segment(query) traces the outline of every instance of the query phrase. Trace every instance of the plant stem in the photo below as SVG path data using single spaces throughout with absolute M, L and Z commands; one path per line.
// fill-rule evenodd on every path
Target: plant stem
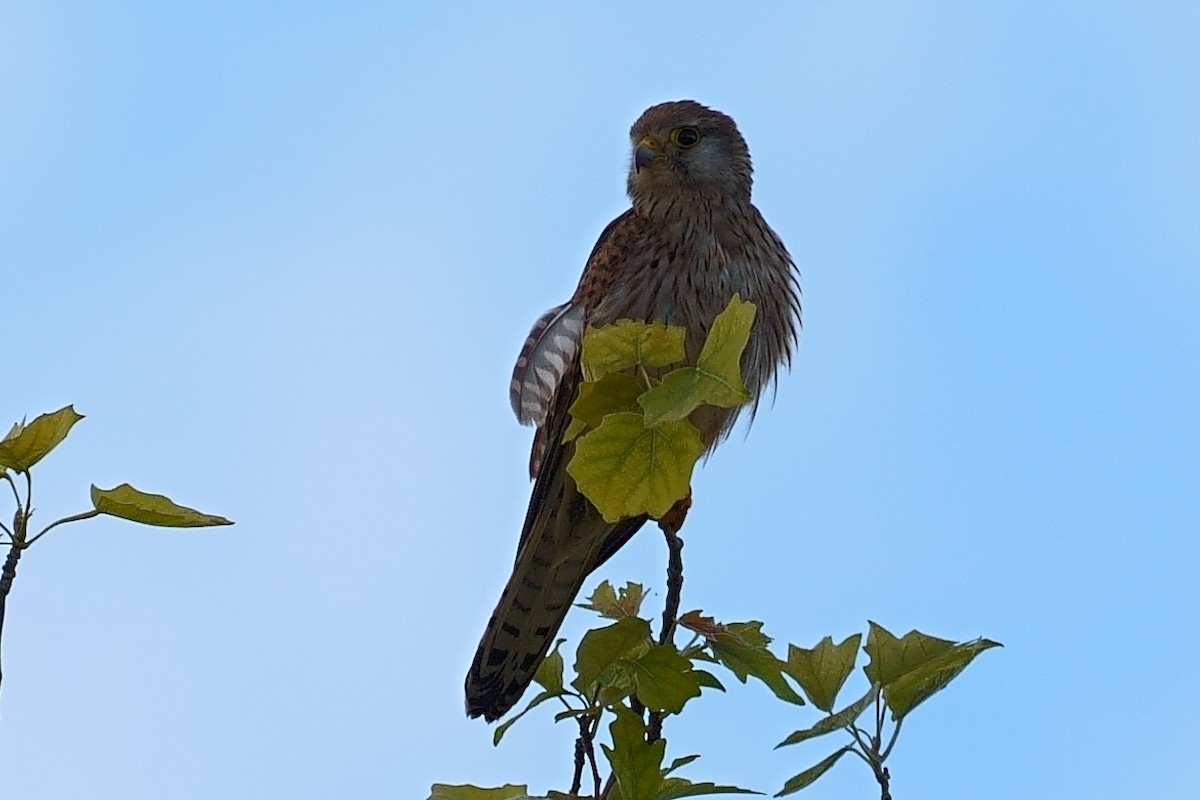
M 682 548 L 684 543 L 678 534 L 691 504 L 690 495 L 680 502 L 658 523 L 665 536 L 669 551 L 667 577 L 667 592 L 664 606 L 662 627 L 659 639 L 659 646 L 672 645 L 680 606 L 683 580 Z M 647 731 L 647 742 L 654 742 L 661 738 L 663 716 L 662 712 L 652 711 L 648 714 Z
M 12 542 L 0 576 L 0 642 L 2 642 L 3 627 L 7 598 L 11 590 L 15 575 L 18 561 L 24 548 L 28 546 L 25 540 L 25 535 L 28 518 L 24 508 L 18 506 L 13 522 Z M 2 666 L 0 668 L 0 685 L 3 678 Z

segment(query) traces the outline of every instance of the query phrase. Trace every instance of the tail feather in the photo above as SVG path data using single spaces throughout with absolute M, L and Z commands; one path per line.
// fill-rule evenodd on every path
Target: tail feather
M 532 516 L 512 573 L 484 633 L 465 682 L 467 714 L 472 717 L 483 716 L 489 723 L 504 715 L 522 696 L 548 651 L 586 577 L 631 537 L 644 522 L 644 517 L 607 524 L 583 496 L 571 491 L 572 497 L 541 505 L 538 513 Z

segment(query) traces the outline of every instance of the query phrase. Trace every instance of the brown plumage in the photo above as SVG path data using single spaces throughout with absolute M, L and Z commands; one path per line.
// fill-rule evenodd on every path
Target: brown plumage
M 584 325 L 604 325 L 620 319 L 655 320 L 686 327 L 687 356 L 694 364 L 712 321 L 736 293 L 758 305 L 758 314 L 741 363 L 744 381 L 757 400 L 781 364 L 789 364 L 799 325 L 800 301 L 795 267 L 780 238 L 769 227 L 751 201 L 751 165 L 748 149 L 732 118 L 686 99 L 649 108 L 631 128 L 633 155 L 627 183 L 632 207 L 606 227 L 589 257 L 577 289 L 569 302 L 546 313 L 534 327 L 513 371 L 512 402 L 520 421 L 538 425 L 529 466 L 535 481 L 512 574 L 483 635 L 465 682 L 467 714 L 497 720 L 519 700 L 547 651 L 585 578 L 628 541 L 647 520 L 644 516 L 607 524 L 565 471 L 575 447 L 561 442 L 579 383 L 579 343 Z M 691 416 L 709 450 L 732 428 L 738 410 L 703 406 Z

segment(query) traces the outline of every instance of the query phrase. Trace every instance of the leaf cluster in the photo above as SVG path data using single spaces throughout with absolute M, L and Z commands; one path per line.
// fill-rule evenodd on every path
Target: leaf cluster
M 575 452 L 567 468 L 579 487 L 609 522 L 644 514 L 660 520 L 674 503 L 687 495 L 694 466 L 705 449 L 699 430 L 687 418 L 702 404 L 731 409 L 752 399 L 740 376 L 740 357 L 748 341 L 756 311 L 755 305 L 734 295 L 726 309 L 714 319 L 696 364 L 662 371 L 685 360 L 685 329 L 657 322 L 649 323 L 627 320 L 585 331 L 580 357 L 584 380 L 570 411 L 572 420 L 563 438 L 575 442 Z
M 640 610 L 646 591 L 632 582 L 618 590 L 604 581 L 581 606 L 611 621 L 584 634 L 575 651 L 572 677 L 568 677 L 559 639 L 534 676 L 540 690 L 518 713 L 494 729 L 494 745 L 527 713 L 551 700 L 561 705 L 554 722 L 570 720 L 579 727 L 574 754 L 574 778 L 568 794 L 552 793 L 539 798 L 581 798 L 583 771 L 590 764 L 593 781 L 591 797 L 612 800 L 663 800 L 700 795 L 756 793 L 736 786 L 696 783 L 673 773 L 699 757 L 691 754 L 666 763 L 666 740 L 661 737 L 662 718 L 677 716 L 706 689 L 726 691 L 716 672 L 726 673 L 745 685 L 752 678 L 790 708 L 810 705 L 825 715 L 787 736 L 777 747 L 789 746 L 842 731 L 849 740 L 826 757 L 787 780 L 776 796 L 788 795 L 810 785 L 849 752 L 868 764 L 885 798 L 890 798 L 887 762 L 906 716 L 953 680 L 980 652 L 1000 645 L 985 638 L 959 643 L 912 631 L 899 638 L 872 621 L 865 639 L 858 633 L 836 644 L 828 635 L 811 648 L 788 645 L 786 660 L 772 651 L 761 621 L 720 622 L 695 610 L 676 617 L 683 565 L 671 563 L 663 633 L 656 639 Z M 712 325 L 696 364 L 665 371 L 685 358 L 684 329 L 626 320 L 585 332 L 581 357 L 584 381 L 570 411 L 572 420 L 563 438 L 576 444 L 568 469 L 579 487 L 609 522 L 644 514 L 659 520 L 688 493 L 692 470 L 704 447 L 699 432 L 687 418 L 703 404 L 732 408 L 751 399 L 740 378 L 739 363 L 754 321 L 755 307 L 736 296 Z M 531 797 L 525 785 L 494 788 L 434 785 L 430 800 L 514 800 Z M 857 699 L 839 708 L 838 697 L 854 669 L 860 649 L 869 657 L 862 671 L 870 686 Z M 609 742 L 599 745 L 611 772 L 603 788 L 593 743 L 606 722 Z M 676 624 L 693 635 L 686 646 L 676 647 L 672 634 Z M 662 522 L 675 559 L 682 544 L 672 537 L 677 524 Z M 861 726 L 860 719 L 873 707 L 872 721 Z
M 716 669 L 746 684 L 752 677 L 790 707 L 810 705 L 825 714 L 814 723 L 787 736 L 777 747 L 781 748 L 840 731 L 849 736 L 847 743 L 787 781 L 776 796 L 791 794 L 811 784 L 848 753 L 855 753 L 881 778 L 904 717 L 956 677 L 978 654 L 999 644 L 983 638 L 959 644 L 913 630 L 899 638 L 872 621 L 866 636 L 855 634 L 836 644 L 828 635 L 810 649 L 788 644 L 786 660 L 774 653 L 761 621 L 723 623 L 694 610 L 680 616 L 678 626 L 693 633 L 688 645 L 658 644 L 651 634 L 651 623 L 639 611 L 646 592 L 641 584 L 629 583 L 617 590 L 605 580 L 581 606 L 612 622 L 586 632 L 575 651 L 572 678 L 566 674 L 560 638 L 534 677 L 541 690 L 521 711 L 496 728 L 492 739 L 497 745 L 516 722 L 548 700 L 563 706 L 553 719 L 579 721 L 583 730 L 597 731 L 606 719 L 610 744 L 600 745 L 613 779 L 606 797 L 627 800 L 661 800 L 705 794 L 756 793 L 737 786 L 693 782 L 672 773 L 699 757 L 692 755 L 666 762 L 666 740 L 651 736 L 644 711 L 651 710 L 677 717 L 704 689 L 726 691 Z M 514 785 L 497 789 L 436 785 L 429 799 L 529 798 L 527 787 Z M 839 709 L 837 698 L 854 669 L 860 650 L 869 657 L 862 671 L 870 685 L 864 694 Z M 876 710 L 867 728 L 858 721 L 872 707 Z M 885 730 L 884 708 L 891 712 L 891 732 Z M 548 798 L 580 796 L 551 793 Z
M 84 418 L 71 405 L 56 411 L 40 415 L 31 422 L 22 421 L 14 424 L 0 442 L 0 480 L 9 484 L 16 504 L 11 527 L 0 522 L 0 544 L 10 548 L 0 578 L 0 634 L 3 626 L 5 602 L 11 590 L 21 554 L 43 536 L 60 525 L 106 515 L 154 526 L 184 528 L 230 525 L 232 521 L 220 516 L 207 514 L 175 503 L 165 496 L 143 492 L 126 483 L 110 489 L 101 489 L 93 485 L 90 491 L 92 509 L 53 521 L 36 533 L 30 534 L 29 523 L 33 515 L 33 479 L 31 470 L 65 440 L 75 424 Z

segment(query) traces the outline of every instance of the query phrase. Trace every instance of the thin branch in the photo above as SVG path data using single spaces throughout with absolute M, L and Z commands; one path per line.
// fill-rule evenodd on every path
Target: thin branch
M 586 715 L 578 718 L 580 733 L 575 742 L 574 755 L 574 768 L 571 786 L 568 794 L 573 796 L 578 795 L 581 785 L 586 751 L 585 740 L 588 734 L 588 719 Z
M 662 519 L 659 524 L 665 536 L 669 551 L 667 578 L 667 592 L 663 614 L 663 622 L 659 640 L 660 645 L 672 644 L 677 621 L 681 598 L 683 579 L 682 549 L 685 544 L 678 534 L 679 528 Z
M 684 543 L 678 534 L 691 503 L 689 495 L 672 509 L 665 518 L 659 521 L 659 527 L 663 531 L 668 547 L 667 592 L 664 606 L 662 626 L 658 645 L 663 646 L 673 643 L 681 599 L 683 580 L 682 550 Z M 663 717 L 663 712 L 651 711 L 648 716 L 647 729 L 647 742 L 654 742 L 661 738 Z
M 19 493 L 11 475 L 6 471 L 2 473 L 2 478 L 9 483 L 14 495 L 14 498 L 19 509 L 24 505 L 21 500 Z
M 57 526 L 66 523 L 88 519 L 95 517 L 103 513 L 96 509 L 92 510 L 60 519 L 52 523 L 45 528 L 29 540 L 27 544 L 30 545 L 38 539 Z
M 24 546 L 14 542 L 10 547 L 9 552 L 4 564 L 2 573 L 0 573 L 0 641 L 2 641 L 3 628 L 7 597 L 11 589 L 15 576 L 17 564 Z M 3 673 L 0 667 L 0 683 L 2 683 Z
M 869 742 L 870 737 L 869 734 L 856 726 L 847 726 L 847 729 L 855 740 L 864 753 L 873 755 L 873 751 Z
M 862 760 L 874 771 L 874 766 L 868 757 L 856 747 L 850 745 L 849 752 L 851 752 L 857 756 Z
M 886 760 L 897 740 L 900 729 L 903 721 L 903 717 L 895 723 L 889 742 L 881 754 L 880 759 L 881 763 Z
M 883 766 L 877 772 L 876 776 L 881 788 L 881 800 L 893 800 L 890 791 L 890 774 L 887 767 Z

